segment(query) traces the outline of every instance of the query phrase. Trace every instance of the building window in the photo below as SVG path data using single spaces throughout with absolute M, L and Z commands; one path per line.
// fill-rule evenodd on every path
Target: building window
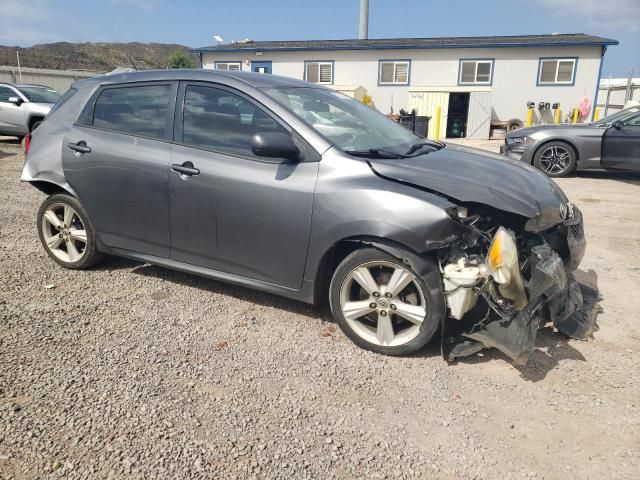
M 305 80 L 309 82 L 321 84 L 333 84 L 333 68 L 334 64 L 333 61 L 305 61 Z
M 215 69 L 220 70 L 224 70 L 237 71 L 241 70 L 241 62 L 215 62 L 214 67 Z
M 467 60 L 460 60 L 459 73 L 459 85 L 491 85 L 492 81 L 494 59 L 469 59 Z
M 574 81 L 577 59 L 573 58 L 554 58 L 552 59 L 540 59 L 538 78 L 538 85 L 573 85 Z
M 409 79 L 410 61 L 406 60 L 381 60 L 379 63 L 379 85 L 409 85 Z

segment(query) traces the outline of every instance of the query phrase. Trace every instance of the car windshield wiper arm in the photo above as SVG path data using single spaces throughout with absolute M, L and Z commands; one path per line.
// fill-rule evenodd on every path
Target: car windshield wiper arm
M 359 150 L 347 151 L 348 154 L 355 156 L 363 157 L 368 158 L 385 158 L 389 159 L 402 158 L 406 158 L 405 155 L 389 151 L 382 149 L 370 149 L 366 150 Z
M 421 142 L 423 143 L 418 143 L 411 146 L 410 149 L 403 155 L 410 155 L 416 152 L 426 146 L 432 146 L 432 144 L 425 142 Z

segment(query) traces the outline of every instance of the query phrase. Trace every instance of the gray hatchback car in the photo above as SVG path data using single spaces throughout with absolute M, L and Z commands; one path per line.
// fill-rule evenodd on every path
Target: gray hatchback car
M 468 355 L 486 347 L 497 347 L 522 364 L 533 350 L 537 329 L 551 320 L 559 330 L 575 338 L 587 338 L 595 328 L 595 317 L 584 294 L 591 292 L 573 276 L 585 250 L 581 213 L 552 181 L 530 166 L 490 153 L 423 140 L 370 108 L 333 90 L 293 79 L 245 72 L 216 72 L 201 70 L 173 70 L 129 73 L 77 81 L 33 135 L 21 178 L 48 195 L 37 215 L 38 234 L 47 253 L 57 264 L 70 269 L 90 268 L 103 254 L 116 255 L 266 291 L 310 303 L 328 304 L 338 325 L 359 347 L 396 356 L 421 349 L 440 328 L 447 359 Z

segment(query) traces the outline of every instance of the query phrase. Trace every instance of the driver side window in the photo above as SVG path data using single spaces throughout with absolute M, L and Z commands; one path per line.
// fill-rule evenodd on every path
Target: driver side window
M 254 156 L 251 147 L 252 138 L 256 133 L 269 132 L 277 132 L 288 134 L 287 130 L 259 107 L 240 96 L 220 88 L 197 85 L 187 85 L 185 92 L 183 114 L 182 143 L 189 146 L 228 153 L 243 156 Z
M 637 115 L 628 119 L 623 122 L 623 126 L 632 126 L 637 127 L 635 126 L 640 126 L 640 114 Z

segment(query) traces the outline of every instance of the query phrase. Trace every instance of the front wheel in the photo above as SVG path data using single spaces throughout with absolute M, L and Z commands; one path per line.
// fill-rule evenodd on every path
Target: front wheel
M 343 332 L 357 345 L 367 350 L 386 355 L 405 355 L 413 353 L 424 347 L 434 335 L 440 325 L 442 313 L 435 306 L 441 303 L 434 296 L 441 292 L 440 285 L 427 285 L 424 278 L 415 273 L 411 268 L 392 256 L 373 248 L 358 250 L 345 258 L 335 271 L 330 288 L 330 306 L 334 318 Z
M 101 258 L 96 248 L 95 234 L 84 209 L 77 199 L 69 195 L 63 194 L 56 194 L 49 197 L 42 203 L 37 216 L 39 237 L 48 255 L 58 264 L 68 269 L 85 269 L 96 263 Z
M 555 141 L 546 144 L 539 148 L 534 157 L 534 165 L 548 176 L 554 178 L 563 177 L 570 173 L 574 170 L 576 163 L 576 154 L 574 149 L 567 143 L 559 141 Z

